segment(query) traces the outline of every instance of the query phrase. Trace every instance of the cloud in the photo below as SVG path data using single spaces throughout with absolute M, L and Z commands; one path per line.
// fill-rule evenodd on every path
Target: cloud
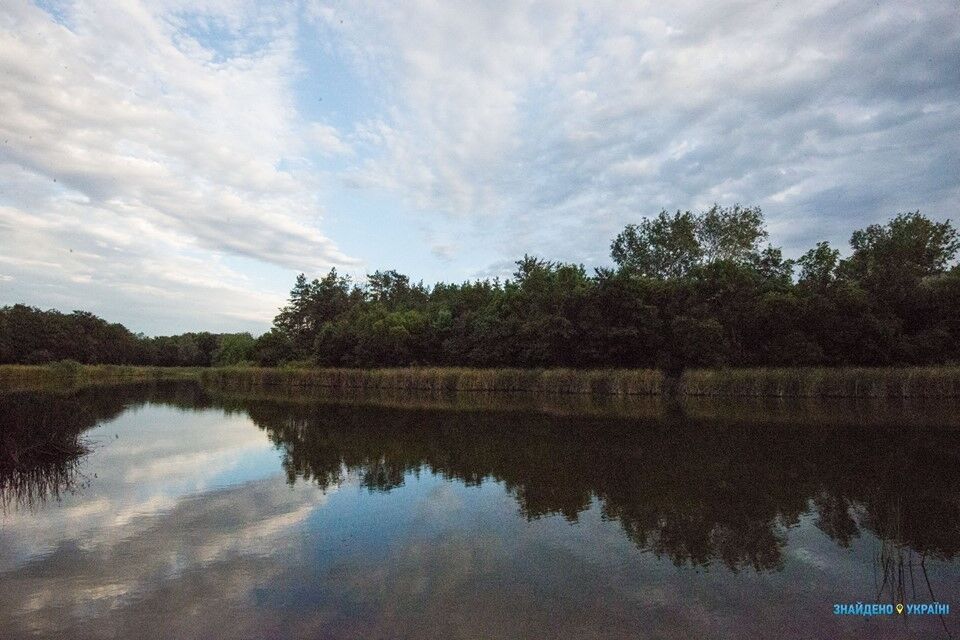
M 795 249 L 826 236 L 843 241 L 855 227 L 918 206 L 936 218 L 950 214 L 960 199 L 960 104 L 960 30 L 956 3 L 944 1 L 917 3 L 820 0 L 800 5 L 739 2 L 722 6 L 688 0 L 669 3 L 566 3 L 456 4 L 413 1 L 392 9 L 359 0 L 319 4 L 315 11 L 320 31 L 352 54 L 356 70 L 382 85 L 393 104 L 388 115 L 357 125 L 368 148 L 349 178 L 352 185 L 386 190 L 423 209 L 486 219 L 492 242 L 510 256 L 528 250 L 569 259 L 604 261 L 609 240 L 624 224 L 666 208 L 700 208 L 715 201 L 759 204 L 767 210 L 776 239 Z
M 337 130 L 332 126 L 320 123 L 314 123 L 308 128 L 310 140 L 320 152 L 332 155 L 350 154 L 352 150 L 350 146 L 342 140 Z
M 21 636 L 27 627 L 37 625 L 58 636 L 79 623 L 70 613 L 83 608 L 85 621 L 94 623 L 100 633 L 107 627 L 111 636 L 141 635 L 147 620 L 155 622 L 158 605 L 173 613 L 163 618 L 165 636 L 185 637 L 188 631 L 207 638 L 227 628 L 252 627 L 256 621 L 254 613 L 237 618 L 237 611 L 250 611 L 249 601 L 257 588 L 281 579 L 289 568 L 284 559 L 300 542 L 309 517 L 324 505 L 328 496 L 311 486 L 287 487 L 278 476 L 199 494 L 183 500 L 148 500 L 137 513 L 129 520 L 110 521 L 112 508 L 101 513 L 108 535 L 87 540 L 66 535 L 46 553 L 33 556 L 15 571 L 0 597 L 4 609 L 24 613 L 10 632 Z M 204 617 L 214 617 L 210 630 L 180 629 L 182 620 L 189 619 L 199 599 L 211 607 Z M 47 581 L 34 579 L 37 572 L 48 572 L 55 566 L 65 572 L 54 590 Z M 188 531 L 189 535 L 158 535 L 157 531 Z M 113 536 L 109 527 L 124 529 L 124 536 Z
M 453 243 L 437 242 L 431 246 L 431 253 L 439 259 L 445 262 L 450 262 L 456 254 L 456 247 Z
M 291 4 L 199 2 L 59 4 L 49 11 L 15 0 L 0 9 L 0 268 L 3 273 L 0 301 L 88 309 L 145 330 L 264 328 L 285 295 L 294 271 L 321 272 L 334 265 L 355 273 L 390 254 L 414 269 L 414 280 L 465 275 L 528 253 L 594 265 L 609 263 L 608 242 L 624 225 L 667 208 L 703 208 L 715 202 L 758 204 L 767 212 L 773 239 L 794 256 L 822 238 L 844 246 L 852 230 L 915 208 L 942 220 L 960 204 L 960 10 L 949 0 L 923 2 L 815 0 L 801 4 L 670 2 L 441 3 L 419 0 L 386 6 L 366 0 L 312 0 Z
M 169 516 L 172 511 L 190 509 L 199 496 L 219 496 L 219 487 L 241 485 L 240 497 L 251 487 L 260 486 L 281 495 L 280 502 L 287 502 L 296 492 L 303 500 L 265 520 L 253 516 L 241 530 L 234 529 L 225 539 L 209 539 L 203 542 L 204 557 L 212 559 L 219 550 L 249 548 L 263 543 L 269 533 L 279 530 L 281 523 L 294 524 L 288 517 L 293 512 L 305 516 L 300 507 L 309 504 L 311 509 L 321 505 L 336 488 L 320 493 L 306 483 L 290 489 L 280 471 L 274 445 L 244 412 L 229 413 L 218 409 L 196 410 L 184 421 L 181 408 L 151 404 L 134 408 L 84 435 L 93 452 L 81 460 L 81 476 L 96 479 L 75 494 L 64 492 L 64 501 L 49 508 L 16 508 L 3 514 L 6 529 L 0 536 L 0 544 L 9 552 L 0 561 L 0 573 L 53 551 L 63 540 L 63 531 L 70 531 L 69 546 L 87 550 L 110 549 L 136 536 L 147 536 L 155 529 L 157 520 Z M 249 509 L 233 498 L 222 499 L 241 511 Z
M 315 271 L 358 264 L 315 226 L 324 209 L 317 198 L 318 180 L 314 172 L 283 169 L 303 151 L 304 129 L 315 139 L 322 131 L 326 151 L 342 146 L 333 127 L 312 128 L 300 122 L 291 96 L 290 77 L 296 62 L 290 15 L 258 13 L 254 5 L 180 7 L 159 5 L 87 3 L 67 7 L 56 17 L 28 4 L 16 1 L 4 7 L 0 21 L 0 102 L 0 161 L 2 253 L 18 278 L 40 288 L 70 281 L 87 295 L 61 294 L 80 306 L 91 298 L 102 301 L 107 292 L 133 306 L 149 305 L 154 298 L 193 304 L 208 299 L 224 315 L 267 321 L 277 307 L 277 294 L 255 290 L 243 271 L 227 265 L 230 258 L 294 270 Z M 44 299 L 57 305 L 55 294 Z
M 498 278 L 502 280 L 511 279 L 517 268 L 516 261 L 507 259 L 494 262 L 488 265 L 484 268 L 474 273 L 472 277 L 479 279 L 491 279 Z

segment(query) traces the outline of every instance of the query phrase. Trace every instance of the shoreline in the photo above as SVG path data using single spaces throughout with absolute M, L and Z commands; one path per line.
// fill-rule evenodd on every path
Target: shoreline
M 423 367 L 380 369 L 286 368 L 238 367 L 214 368 L 154 367 L 115 365 L 84 365 L 60 362 L 47 365 L 0 365 L 0 388 L 7 389 L 40 385 L 78 385 L 160 380 L 194 380 L 226 390 L 240 391 L 279 387 L 294 390 L 395 390 L 449 393 L 500 392 L 564 395 L 762 398 L 960 398 L 960 366 L 893 368 L 772 368 L 688 370 L 675 379 L 658 370 L 490 369 Z

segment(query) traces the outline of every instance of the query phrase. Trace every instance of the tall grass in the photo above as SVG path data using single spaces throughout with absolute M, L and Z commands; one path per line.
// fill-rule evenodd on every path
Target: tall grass
M 923 367 L 919 368 L 777 368 L 698 370 L 688 370 L 682 374 L 678 387 L 678 394 L 693 396 L 760 397 L 839 397 L 864 398 L 960 398 L 960 367 Z
M 670 405 L 664 395 L 609 395 L 508 392 L 435 392 L 419 389 L 311 388 L 277 386 L 243 389 L 228 389 L 213 383 L 202 383 L 201 387 L 214 400 L 228 406 L 241 407 L 259 403 L 303 404 L 310 405 L 379 407 L 395 409 L 475 413 L 494 412 L 562 416 L 585 416 L 611 418 L 661 418 Z
M 153 367 L 118 365 L 84 365 L 71 361 L 61 361 L 45 365 L 0 365 L 0 388 L 7 389 L 33 388 L 53 385 L 62 386 L 97 384 L 108 384 L 130 381 L 171 379 L 197 379 L 199 375 L 199 368 L 165 367 Z
M 441 368 L 350 369 L 295 367 L 273 368 L 243 367 L 215 368 L 191 368 L 94 365 L 61 362 L 42 366 L 0 365 L 0 388 L 12 388 L 51 385 L 100 384 L 141 380 L 198 379 L 222 389 L 240 391 L 270 387 L 291 389 L 427 391 L 437 393 L 470 392 L 525 392 L 555 394 L 632 395 L 659 395 L 776 398 L 804 397 L 845 398 L 960 398 L 960 367 L 886 368 L 778 368 L 687 370 L 674 385 L 660 370 L 491 369 Z
M 605 370 L 583 371 L 563 369 L 481 369 L 447 368 L 349 369 L 278 369 L 256 368 L 221 368 L 201 371 L 201 380 L 228 389 L 239 390 L 270 386 L 340 389 L 393 389 L 438 392 L 525 392 L 576 394 L 656 395 L 662 392 L 664 378 L 662 372 L 650 370 Z
M 210 369 L 201 371 L 202 379 L 227 389 L 239 390 L 266 387 L 345 389 L 392 389 L 440 392 L 523 392 L 608 395 L 659 395 L 673 392 L 681 396 L 911 398 L 960 398 L 960 367 L 929 367 L 925 368 L 800 368 L 691 370 L 684 373 L 673 390 L 663 373 L 653 370 L 490 369 L 440 368 L 360 369 L 272 369 L 254 368 Z

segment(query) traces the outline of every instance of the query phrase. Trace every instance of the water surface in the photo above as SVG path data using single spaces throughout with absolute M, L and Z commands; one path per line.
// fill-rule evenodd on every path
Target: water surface
M 0 637 L 139 637 L 216 638 L 627 638 L 931 638 L 960 636 L 960 422 L 954 409 L 904 406 L 690 404 L 493 397 L 448 399 L 405 397 L 381 401 L 233 395 L 180 383 L 0 394 Z M 950 616 L 834 617 L 833 603 L 950 602 Z

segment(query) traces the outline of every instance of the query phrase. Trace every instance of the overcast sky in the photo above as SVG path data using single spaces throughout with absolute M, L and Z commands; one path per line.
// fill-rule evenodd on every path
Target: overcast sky
M 379 268 L 395 268 L 425 282 L 503 275 L 524 252 L 597 266 L 609 263 L 609 241 L 624 225 L 667 209 L 699 209 L 715 203 L 760 205 L 768 217 L 772 240 L 793 257 L 823 238 L 845 249 L 851 230 L 916 208 L 935 219 L 956 218 L 960 199 L 960 2 L 946 1 L 662 2 L 370 2 L 235 3 L 218 1 L 31 3 L 5 0 L 0 5 L 0 303 L 87 310 L 151 335 L 197 329 L 265 331 L 299 270 L 316 277 L 333 266 L 357 277 Z

